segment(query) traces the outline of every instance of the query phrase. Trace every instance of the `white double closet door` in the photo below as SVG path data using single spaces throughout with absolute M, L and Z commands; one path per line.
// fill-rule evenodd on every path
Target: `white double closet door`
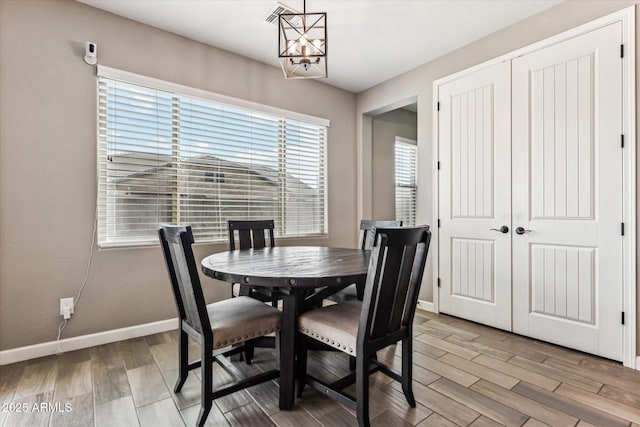
M 623 243 L 621 233 L 623 213 L 622 151 L 620 143 L 622 112 L 621 23 L 616 23 L 534 52 L 463 76 L 437 87 L 440 105 L 439 122 L 439 243 L 440 311 L 510 331 L 617 360 L 622 360 Z

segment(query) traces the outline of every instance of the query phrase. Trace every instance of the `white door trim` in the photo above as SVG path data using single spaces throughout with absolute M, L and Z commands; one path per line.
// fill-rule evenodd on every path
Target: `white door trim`
M 640 364 L 636 363 L 636 316 L 637 312 L 636 301 L 636 260 L 637 223 L 636 218 L 636 171 L 635 78 L 635 5 L 626 8 L 564 32 L 472 67 L 434 81 L 433 86 L 433 184 L 433 217 L 435 222 L 439 216 L 439 187 L 437 167 L 439 157 L 438 146 L 438 112 L 436 107 L 439 99 L 439 86 L 443 84 L 492 65 L 518 57 L 617 22 L 622 22 L 622 42 L 624 46 L 623 73 L 623 107 L 622 128 L 624 133 L 625 145 L 623 152 L 623 220 L 625 224 L 625 234 L 623 254 L 623 309 L 625 313 L 625 328 L 623 344 L 623 362 L 624 366 L 640 370 Z M 438 285 L 439 231 L 437 225 L 432 228 L 433 279 L 433 306 L 436 312 L 439 311 Z
M 636 208 L 637 186 L 636 158 L 637 154 L 636 141 L 636 120 L 635 101 L 636 97 L 635 66 L 635 11 L 633 6 L 619 12 L 623 28 L 622 38 L 624 46 L 623 75 L 622 83 L 623 87 L 623 108 L 622 127 L 625 137 L 625 147 L 623 154 L 623 220 L 627 226 L 625 243 L 623 261 L 623 293 L 624 297 L 623 308 L 625 312 L 625 335 L 623 343 L 624 366 L 640 370 L 640 364 L 635 363 L 636 355 L 637 299 L 637 275 L 636 266 L 637 256 L 636 252 L 637 232 Z
M 432 216 L 434 224 L 432 231 L 430 246 L 432 256 L 433 268 L 432 286 L 433 286 L 432 296 L 433 306 L 432 304 L 433 312 L 440 313 L 439 282 L 439 275 L 440 242 L 439 234 L 440 230 L 439 201 L 439 174 L 439 136 L 440 132 L 439 119 L 439 85 L 446 82 L 441 79 L 433 82 L 432 126 L 433 127 L 432 150 L 432 157 L 433 161 L 432 168 L 432 195 L 433 211 Z

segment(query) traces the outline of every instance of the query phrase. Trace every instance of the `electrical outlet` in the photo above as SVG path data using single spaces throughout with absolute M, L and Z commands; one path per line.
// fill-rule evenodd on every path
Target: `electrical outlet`
M 60 301 L 60 315 L 64 316 L 65 320 L 66 319 L 70 318 L 70 315 L 74 313 L 74 300 L 73 296 L 68 298 L 61 298 Z

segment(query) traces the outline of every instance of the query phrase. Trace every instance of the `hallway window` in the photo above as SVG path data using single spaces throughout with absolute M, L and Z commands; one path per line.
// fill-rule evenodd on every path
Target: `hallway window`
M 395 147 L 395 204 L 396 220 L 401 220 L 405 226 L 412 226 L 416 224 L 416 207 L 417 185 L 417 146 L 415 141 L 410 140 L 396 136 Z

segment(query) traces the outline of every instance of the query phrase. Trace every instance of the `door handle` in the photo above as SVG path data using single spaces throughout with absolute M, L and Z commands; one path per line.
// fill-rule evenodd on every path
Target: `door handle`
M 499 228 L 500 229 L 493 228 L 489 229 L 493 231 L 498 231 L 504 234 L 508 233 L 509 232 L 509 228 L 506 226 L 504 225 Z
M 515 230 L 516 234 L 521 235 L 526 234 L 524 233 L 532 232 L 532 230 L 526 229 L 525 229 L 522 227 L 517 227 Z

